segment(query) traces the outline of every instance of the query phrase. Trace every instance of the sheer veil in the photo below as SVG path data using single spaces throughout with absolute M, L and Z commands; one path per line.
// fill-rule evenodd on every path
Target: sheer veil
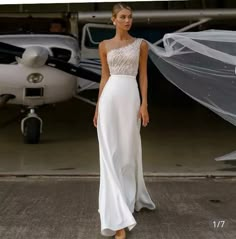
M 232 31 L 218 30 L 206 30 L 208 31 L 176 33 L 166 34 L 163 39 L 164 48 L 155 45 L 147 41 L 149 45 L 149 56 L 155 65 L 165 77 L 168 80 L 189 96 L 204 106 L 208 108 L 230 123 L 236 126 L 236 32 Z M 236 159 L 236 151 L 232 153 L 216 159 L 217 160 Z

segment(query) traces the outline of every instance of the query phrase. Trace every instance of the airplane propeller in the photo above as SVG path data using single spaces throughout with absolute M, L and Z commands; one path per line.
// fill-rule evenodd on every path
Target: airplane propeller
M 0 42 L 0 53 L 6 54 L 20 58 L 22 58 L 18 60 L 23 64 L 29 65 L 30 63 L 29 57 L 37 59 L 38 62 L 40 62 L 38 67 L 44 65 L 44 64 L 51 67 L 61 70 L 72 75 L 76 76 L 96 82 L 100 82 L 101 76 L 98 74 L 92 71 L 88 70 L 83 67 L 74 65 L 74 64 L 66 62 L 60 59 L 50 56 L 45 48 L 41 47 L 35 47 L 27 48 L 27 49 L 6 43 L 2 42 Z M 36 54 L 40 52 L 40 53 L 42 55 Z M 24 59 L 24 55 L 25 57 L 27 59 Z
M 19 57 L 23 57 L 22 56 L 25 50 L 24 48 L 16 46 L 2 42 L 0 42 L 0 55 L 1 53 L 10 55 Z

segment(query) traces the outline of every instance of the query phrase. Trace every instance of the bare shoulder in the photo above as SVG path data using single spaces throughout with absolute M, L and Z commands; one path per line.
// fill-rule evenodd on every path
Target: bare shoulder
M 142 39 L 141 38 L 141 42 L 140 47 L 142 51 L 148 51 L 148 44 L 146 40 Z
M 99 45 L 99 50 L 103 50 L 105 47 L 105 40 L 104 40 L 100 42 Z
M 112 39 L 106 39 L 102 41 L 99 43 L 99 50 L 105 53 L 107 52 L 107 48 L 110 43 L 111 43 Z

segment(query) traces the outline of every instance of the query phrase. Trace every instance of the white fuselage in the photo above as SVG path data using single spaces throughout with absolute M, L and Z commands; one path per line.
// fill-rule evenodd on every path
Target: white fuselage
M 15 61 L 11 63 L 4 63 L 0 62 L 0 95 L 9 94 L 16 96 L 8 102 L 14 104 L 19 104 L 32 107 L 41 105 L 54 103 L 67 100 L 73 96 L 76 89 L 77 77 L 64 72 L 58 69 L 45 65 L 38 67 L 30 67 Z M 44 34 L 30 35 L 23 34 L 25 35 L 4 35 L 0 36 L 0 42 L 6 43 L 25 48 L 36 46 L 44 47 L 49 51 L 49 55 L 53 55 L 52 48 L 61 48 L 70 51 L 71 54 L 69 58 L 68 62 L 78 65 L 80 56 L 77 39 L 66 35 L 58 35 Z M 31 73 L 38 73 L 43 77 L 40 83 L 32 83 L 27 79 Z

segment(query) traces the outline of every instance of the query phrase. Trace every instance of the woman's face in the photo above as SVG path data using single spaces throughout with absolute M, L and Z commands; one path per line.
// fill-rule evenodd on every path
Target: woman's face
M 115 23 L 117 28 L 120 28 L 124 30 L 130 30 L 130 29 L 132 25 L 132 20 L 133 20 L 132 16 L 132 12 L 130 10 L 126 9 L 122 9 L 122 10 L 118 12 L 115 19 L 114 20 Z

